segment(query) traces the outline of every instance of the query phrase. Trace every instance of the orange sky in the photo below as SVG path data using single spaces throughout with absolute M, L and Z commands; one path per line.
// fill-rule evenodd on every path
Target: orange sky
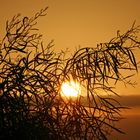
M 72 53 L 76 47 L 81 46 L 86 47 L 96 47 L 96 43 L 106 42 L 116 35 L 116 31 L 119 30 L 123 32 L 127 31 L 134 21 L 135 19 L 137 25 L 140 25 L 140 0 L 1 0 L 0 7 L 0 39 L 4 31 L 4 28 L 6 20 L 14 16 L 15 14 L 20 13 L 24 16 L 31 16 L 38 11 L 44 7 L 49 6 L 48 13 L 45 17 L 41 18 L 38 23 L 38 27 L 40 31 L 44 36 L 44 41 L 48 43 L 51 39 L 55 39 L 55 49 L 58 51 L 62 49 L 68 48 Z M 133 78 L 139 83 L 135 88 L 130 88 L 132 87 L 126 88 L 121 85 L 118 86 L 117 91 L 124 95 L 139 94 L 140 96 L 140 73 Z M 139 134 L 136 130 L 140 130 L 140 122 L 132 122 L 138 118 L 135 118 L 128 127 L 127 126 L 130 122 L 128 121 L 121 124 L 128 130 L 128 134 L 126 139 L 128 139 L 135 136 L 136 138 Z M 137 51 L 138 59 L 140 59 L 140 52 Z M 131 134 L 133 129 L 137 134 Z M 131 117 L 128 117 L 130 120 L 131 121 Z M 131 100 L 131 96 L 130 98 L 129 103 Z M 135 100 L 132 101 L 134 104 Z M 138 105 L 139 101 L 137 100 Z
M 74 50 L 74 49 L 80 45 L 82 47 L 96 47 L 96 43 L 106 42 L 116 35 L 117 30 L 124 32 L 131 27 L 132 23 L 136 20 L 136 24 L 140 26 L 140 12 L 139 8 L 140 2 L 139 0 L 104 0 L 106 1 L 100 0 L 40 0 L 1 0 L 0 11 L 0 32 L 4 33 L 4 28 L 6 20 L 9 19 L 16 14 L 20 13 L 24 16 L 31 16 L 38 11 L 44 7 L 49 6 L 48 13 L 45 17 L 41 18 L 38 22 L 38 27 L 40 31 L 44 36 L 44 42 L 48 42 L 52 39 L 56 40 L 55 41 L 55 49 L 58 51 L 62 49 L 69 48 L 71 54 Z M 140 88 L 140 73 L 133 78 L 139 84 L 134 88 L 130 87 L 126 88 L 122 85 L 117 88 L 117 91 L 124 95 L 131 94 L 139 94 Z M 138 54 L 138 59 L 140 58 L 139 51 Z

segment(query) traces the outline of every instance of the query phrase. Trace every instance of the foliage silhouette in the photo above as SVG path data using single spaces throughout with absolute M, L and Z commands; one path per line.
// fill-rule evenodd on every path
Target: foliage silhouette
M 135 50 L 140 48 L 140 44 L 137 38 L 137 34 L 139 31 L 139 27 L 132 26 L 127 32 L 123 34 L 117 33 L 117 37 L 113 38 L 109 43 L 104 43 L 98 44 L 96 48 L 81 48 L 74 53 L 72 57 L 65 59 L 65 52 L 58 53 L 52 52 L 53 42 L 52 40 L 46 47 L 43 43 L 40 35 L 35 27 L 37 19 L 42 16 L 45 16 L 48 8 L 45 8 L 40 11 L 30 18 L 28 17 L 20 18 L 20 15 L 14 16 L 11 21 L 6 21 L 6 34 L 0 44 L 0 140 L 7 139 L 25 139 L 30 140 L 34 139 L 45 140 L 63 139 L 76 140 L 85 140 L 89 139 L 100 140 L 106 140 L 113 130 L 123 133 L 121 130 L 115 127 L 115 123 L 121 119 L 120 111 L 124 108 L 111 95 L 119 96 L 113 89 L 117 82 L 122 82 L 126 84 L 132 84 L 129 79 L 134 75 L 127 75 L 122 71 L 132 71 L 137 72 L 138 68 L 134 53 Z M 82 88 L 82 94 L 78 97 L 74 99 L 70 98 L 65 98 L 61 96 L 61 86 L 64 81 L 69 81 L 71 80 L 78 81 Z M 106 96 L 101 94 L 102 92 L 106 92 Z

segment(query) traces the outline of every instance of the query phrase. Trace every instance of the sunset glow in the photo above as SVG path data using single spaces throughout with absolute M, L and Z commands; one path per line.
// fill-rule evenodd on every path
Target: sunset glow
M 72 81 L 68 82 L 65 82 L 63 83 L 61 88 L 62 92 L 62 96 L 71 97 L 76 97 L 81 94 L 81 91 L 79 83 Z

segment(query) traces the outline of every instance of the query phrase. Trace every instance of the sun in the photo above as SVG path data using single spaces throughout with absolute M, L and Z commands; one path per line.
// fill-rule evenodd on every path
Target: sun
M 68 82 L 64 82 L 62 85 L 61 90 L 61 94 L 62 96 L 71 97 L 77 97 L 81 94 L 81 90 L 80 86 L 78 82 L 70 81 Z

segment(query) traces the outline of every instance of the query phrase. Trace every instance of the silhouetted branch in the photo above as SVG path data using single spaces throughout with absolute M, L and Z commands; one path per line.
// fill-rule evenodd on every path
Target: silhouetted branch
M 139 32 L 139 27 L 134 26 L 124 34 L 117 33 L 117 37 L 113 38 L 109 43 L 101 43 L 95 48 L 81 48 L 74 53 L 72 57 L 68 58 L 64 58 L 65 52 L 57 53 L 51 50 L 54 45 L 52 40 L 48 45 L 44 45 L 41 39 L 42 35 L 38 34 L 38 29 L 35 28 L 36 20 L 40 17 L 46 15 L 47 7 L 30 18 L 26 17 L 20 19 L 20 15 L 14 16 L 11 20 L 6 22 L 6 34 L 0 44 L 0 135 L 0 139 L 40 139 L 61 140 L 65 139 L 76 140 L 98 139 L 106 140 L 113 129 L 114 130 L 123 133 L 122 131 L 115 127 L 115 123 L 121 119 L 120 111 L 124 108 L 113 98 L 109 96 L 112 94 L 118 95 L 114 90 L 114 85 L 120 82 L 128 84 L 130 79 L 133 75 L 133 73 L 129 75 L 124 74 L 123 71 L 130 71 L 138 72 L 138 64 L 135 57 L 134 50 L 139 49 L 140 45 L 139 41 L 137 38 L 137 32 Z M 77 81 L 80 83 L 82 90 L 82 94 L 78 97 L 74 99 L 70 98 L 63 98 L 61 94 L 61 87 L 64 81 L 69 81 L 72 80 Z M 106 96 L 102 94 L 102 92 L 106 93 Z

